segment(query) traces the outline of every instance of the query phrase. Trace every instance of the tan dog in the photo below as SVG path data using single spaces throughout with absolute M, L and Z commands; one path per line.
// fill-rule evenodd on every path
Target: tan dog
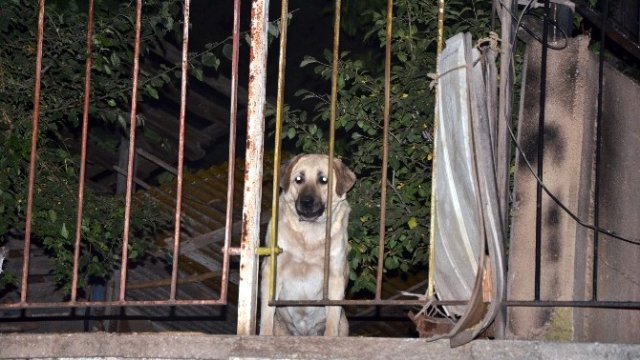
M 278 245 L 283 251 L 277 259 L 276 300 L 322 300 L 323 290 L 327 198 L 328 188 L 328 155 L 311 154 L 297 156 L 282 166 L 280 181 L 281 192 L 279 198 Z M 267 305 L 270 269 L 269 258 L 265 258 L 262 267 L 261 292 L 261 312 L 260 335 L 307 335 L 348 336 L 348 323 L 343 309 L 339 306 L 315 307 L 273 307 Z M 335 159 L 333 165 L 333 181 L 330 268 L 328 298 L 332 300 L 343 300 L 349 275 L 349 267 L 347 262 L 348 242 L 347 227 L 350 208 L 346 200 L 346 193 L 355 184 L 355 176 L 351 170 L 339 160 Z M 271 223 L 270 221 L 266 237 L 267 246 L 271 243 Z

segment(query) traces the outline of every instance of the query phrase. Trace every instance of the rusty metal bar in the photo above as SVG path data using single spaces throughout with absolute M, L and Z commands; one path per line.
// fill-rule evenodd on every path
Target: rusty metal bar
M 36 302 L 22 303 L 0 304 L 0 310 L 19 309 L 33 309 L 56 308 L 94 307 L 114 307 L 137 306 L 195 306 L 226 305 L 222 300 L 192 300 L 145 300 L 101 301 L 51 302 Z
M 130 140 L 129 146 L 127 180 L 125 203 L 124 225 L 122 247 L 121 270 L 119 288 L 119 300 L 124 302 L 126 291 L 127 268 L 128 256 L 128 249 L 130 226 L 134 171 L 135 151 L 135 147 L 137 120 L 137 103 L 138 93 L 139 65 L 141 34 L 141 24 L 142 0 L 136 0 L 135 38 L 134 49 L 131 109 L 129 134 Z
M 23 264 L 21 284 L 21 303 L 25 304 L 27 300 L 28 284 L 30 252 L 34 188 L 36 173 L 37 147 L 39 127 L 42 66 L 43 49 L 45 0 L 40 0 L 38 6 L 38 19 L 37 42 L 34 94 L 34 103 L 32 123 L 32 130 L 30 162 L 28 186 L 27 204 L 25 226 L 25 234 L 23 258 Z
M 230 249 L 233 230 L 233 212 L 235 181 L 235 156 L 237 125 L 238 91 L 238 69 L 239 49 L 241 0 L 234 0 L 234 18 L 232 34 L 232 55 L 231 78 L 230 101 L 229 140 L 226 208 L 225 235 L 223 250 L 223 259 L 221 283 L 220 299 L 226 303 L 228 291 L 229 261 L 229 257 L 232 253 Z
M 438 110 L 438 95 L 436 92 L 436 111 L 434 112 L 433 137 L 432 168 L 431 205 L 430 216 L 430 231 L 428 284 L 427 293 L 429 297 L 433 298 L 435 294 L 435 287 L 434 285 L 435 273 L 435 207 L 437 200 L 436 184 L 434 180 L 436 177 L 436 163 L 437 159 L 436 148 L 439 121 Z M 438 0 L 437 41 L 437 46 L 436 55 L 439 56 L 443 49 L 444 45 L 444 28 L 445 0 Z M 436 62 L 436 74 L 439 74 L 438 60 Z
M 304 307 L 313 306 L 425 306 L 427 303 L 433 306 L 466 306 L 469 302 L 465 300 L 430 301 L 416 299 L 404 300 L 368 300 L 305 300 L 301 301 L 291 300 L 279 300 L 268 303 L 271 306 L 300 306 Z M 504 302 L 506 306 L 517 307 L 569 307 L 592 308 L 624 309 L 628 310 L 640 310 L 640 302 L 636 301 L 627 302 L 623 301 L 537 301 L 516 301 L 513 300 Z
M 341 8 L 341 0 L 335 0 L 333 50 L 331 86 L 331 99 L 329 139 L 328 160 L 328 189 L 334 189 L 333 166 L 335 139 L 335 125 L 337 113 L 337 89 L 339 62 L 340 22 Z M 332 219 L 332 206 L 327 206 L 326 211 L 325 249 L 324 258 L 323 300 L 328 300 L 330 268 L 331 229 Z M 332 204 L 333 191 L 327 191 L 327 204 Z
M 617 309 L 636 310 L 640 310 L 640 302 L 636 301 L 590 301 L 592 300 L 584 301 L 519 301 L 511 300 L 505 302 L 505 306 L 516 307 L 564 307 L 587 308 L 598 308 Z
M 383 152 L 381 182 L 380 226 L 379 229 L 379 244 L 375 298 L 380 301 L 382 290 L 382 276 L 384 269 L 384 258 L 386 225 L 386 212 L 388 173 L 388 154 L 390 105 L 391 81 L 391 54 L 392 38 L 393 16 L 393 0 L 387 0 L 386 30 L 385 59 L 384 99 L 383 122 Z
M 463 306 L 468 304 L 467 300 L 434 301 L 429 302 L 428 300 L 420 299 L 390 300 L 368 299 L 361 299 L 357 300 L 280 300 L 269 302 L 269 306 L 289 306 L 287 307 L 302 306 L 306 307 L 309 306 L 383 306 L 387 305 L 400 306 L 423 306 L 428 303 L 434 306 Z
M 179 126 L 178 161 L 176 187 L 176 204 L 175 215 L 174 238 L 170 295 L 170 300 L 176 299 L 179 256 L 180 237 L 181 225 L 183 181 L 184 163 L 185 129 L 186 108 L 187 96 L 188 64 L 189 23 L 190 21 L 190 0 L 184 0 L 183 7 L 183 32 L 182 45 L 181 74 L 181 90 L 180 103 Z
M 264 109 L 266 101 L 266 72 L 268 37 L 268 0 L 253 0 L 251 14 L 251 36 L 248 92 L 249 96 L 247 122 L 246 157 L 244 175 L 244 190 L 241 245 L 240 276 L 237 335 L 255 335 L 256 325 L 258 270 L 258 259 L 256 253 L 259 244 L 261 200 L 262 194 L 264 127 Z
M 288 23 L 288 0 L 282 0 L 281 5 L 280 28 L 279 58 L 277 88 L 276 113 L 276 120 L 273 173 L 272 208 L 271 245 L 269 249 L 270 265 L 268 296 L 270 300 L 275 300 L 275 288 L 277 268 L 277 256 L 280 252 L 277 245 L 279 217 L 279 191 L 280 173 L 279 168 L 281 160 L 281 144 L 284 102 L 285 76 L 286 60 L 287 35 Z
M 78 193 L 78 200 L 74 251 L 73 268 L 71 290 L 70 301 L 75 302 L 77 298 L 78 275 L 79 267 L 80 245 L 81 240 L 84 199 L 87 150 L 87 145 L 89 118 L 89 112 L 91 85 L 92 48 L 93 38 L 94 6 L 94 0 L 89 0 L 87 27 L 85 78 L 82 137 Z
M 231 256 L 240 256 L 242 252 L 242 249 L 239 247 L 229 247 L 227 250 L 228 254 Z

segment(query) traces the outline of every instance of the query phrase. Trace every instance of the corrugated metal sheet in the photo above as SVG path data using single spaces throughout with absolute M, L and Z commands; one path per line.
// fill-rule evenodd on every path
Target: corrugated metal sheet
M 435 197 L 434 230 L 435 252 L 435 291 L 442 300 L 470 300 L 466 306 L 447 307 L 448 311 L 461 317 L 449 334 L 452 346 L 461 345 L 473 339 L 492 322 L 500 309 L 504 296 L 504 268 L 503 239 L 504 229 L 500 214 L 495 158 L 496 149 L 492 141 L 497 135 L 495 127 L 491 128 L 493 111 L 489 111 L 488 93 L 493 93 L 491 74 L 495 74 L 495 58 L 491 48 L 485 49 L 483 57 L 477 49 L 472 47 L 470 33 L 460 33 L 448 40 L 446 48 L 439 57 L 438 102 L 438 132 L 436 142 Z
M 436 151 L 438 158 L 436 184 L 437 193 L 435 218 L 435 250 L 436 262 L 435 285 L 439 297 L 444 300 L 464 300 L 470 298 L 473 288 L 479 264 L 481 243 L 481 215 L 478 208 L 478 191 L 475 180 L 477 176 L 473 168 L 475 157 L 471 136 L 471 119 L 467 80 L 467 65 L 465 39 L 462 33 L 447 41 L 447 46 L 440 58 L 441 73 L 438 88 L 439 96 L 438 100 L 439 120 Z M 448 311 L 461 316 L 464 312 L 464 307 L 450 307 Z

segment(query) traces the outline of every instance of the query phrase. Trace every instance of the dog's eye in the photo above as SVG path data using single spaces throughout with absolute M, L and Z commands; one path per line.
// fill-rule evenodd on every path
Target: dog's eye
M 323 184 L 327 184 L 328 182 L 328 178 L 325 176 L 320 176 L 319 179 L 320 183 Z
M 302 176 L 296 176 L 294 180 L 296 183 L 297 184 L 301 184 L 303 181 L 304 180 Z

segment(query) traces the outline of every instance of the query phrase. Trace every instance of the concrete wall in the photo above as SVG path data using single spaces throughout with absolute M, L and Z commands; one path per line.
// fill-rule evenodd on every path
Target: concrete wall
M 640 85 L 609 66 L 605 66 L 605 75 L 602 126 L 602 147 L 600 191 L 600 227 L 613 230 L 617 234 L 633 239 L 640 239 L 640 167 L 638 154 L 640 150 Z M 622 242 L 605 235 L 600 235 L 598 251 L 598 300 L 615 301 L 640 301 L 640 246 Z M 575 337 L 580 340 L 609 342 L 640 343 L 640 310 L 589 310 L 578 311 L 580 322 L 577 322 Z M 586 293 L 591 296 L 590 288 Z
M 548 51 L 544 139 L 544 183 L 565 205 L 587 223 L 593 223 L 594 170 L 598 80 L 598 59 L 588 47 L 589 39 L 584 36 L 570 40 L 566 49 Z M 601 163 L 602 169 L 600 192 L 600 226 L 632 238 L 640 238 L 640 168 L 637 154 L 640 150 L 640 86 L 607 65 L 605 73 L 605 85 L 602 122 L 603 142 Z M 542 231 L 541 300 L 593 300 L 592 278 L 594 273 L 593 232 L 579 225 L 544 193 L 542 207 Z M 640 310 L 604 310 L 561 308 L 510 308 L 508 314 L 508 330 L 511 338 L 640 343 Z M 534 279 L 536 200 L 536 181 L 520 155 L 517 162 L 512 219 L 512 233 L 509 251 L 508 299 L 513 300 L 534 300 Z M 598 264 L 598 300 L 621 301 L 640 301 L 640 246 L 624 243 L 600 234 Z M 539 110 L 541 45 L 535 41 L 528 46 L 518 137 L 527 157 L 536 169 Z
M 592 170 L 594 125 L 596 111 L 595 98 L 592 88 L 597 82 L 597 72 L 593 55 L 588 49 L 589 38 L 580 37 L 569 41 L 567 48 L 561 51 L 548 50 L 544 138 L 544 165 L 543 180 L 547 187 L 566 205 L 583 216 L 588 216 Z M 585 238 L 578 239 L 577 232 L 584 231 L 545 194 L 542 201 L 541 288 L 541 300 L 573 300 L 575 293 L 575 278 L 582 276 L 575 273 L 576 249 L 585 246 Z M 512 228 L 509 252 L 508 294 L 509 300 L 534 300 L 534 283 L 536 224 L 536 180 L 519 153 L 517 158 L 512 210 Z M 536 172 L 540 92 L 541 44 L 532 41 L 527 48 L 525 74 L 518 132 L 518 139 L 528 159 Z M 572 340 L 571 311 L 546 308 L 510 308 L 508 315 L 508 329 L 513 337 L 520 339 L 545 339 Z

